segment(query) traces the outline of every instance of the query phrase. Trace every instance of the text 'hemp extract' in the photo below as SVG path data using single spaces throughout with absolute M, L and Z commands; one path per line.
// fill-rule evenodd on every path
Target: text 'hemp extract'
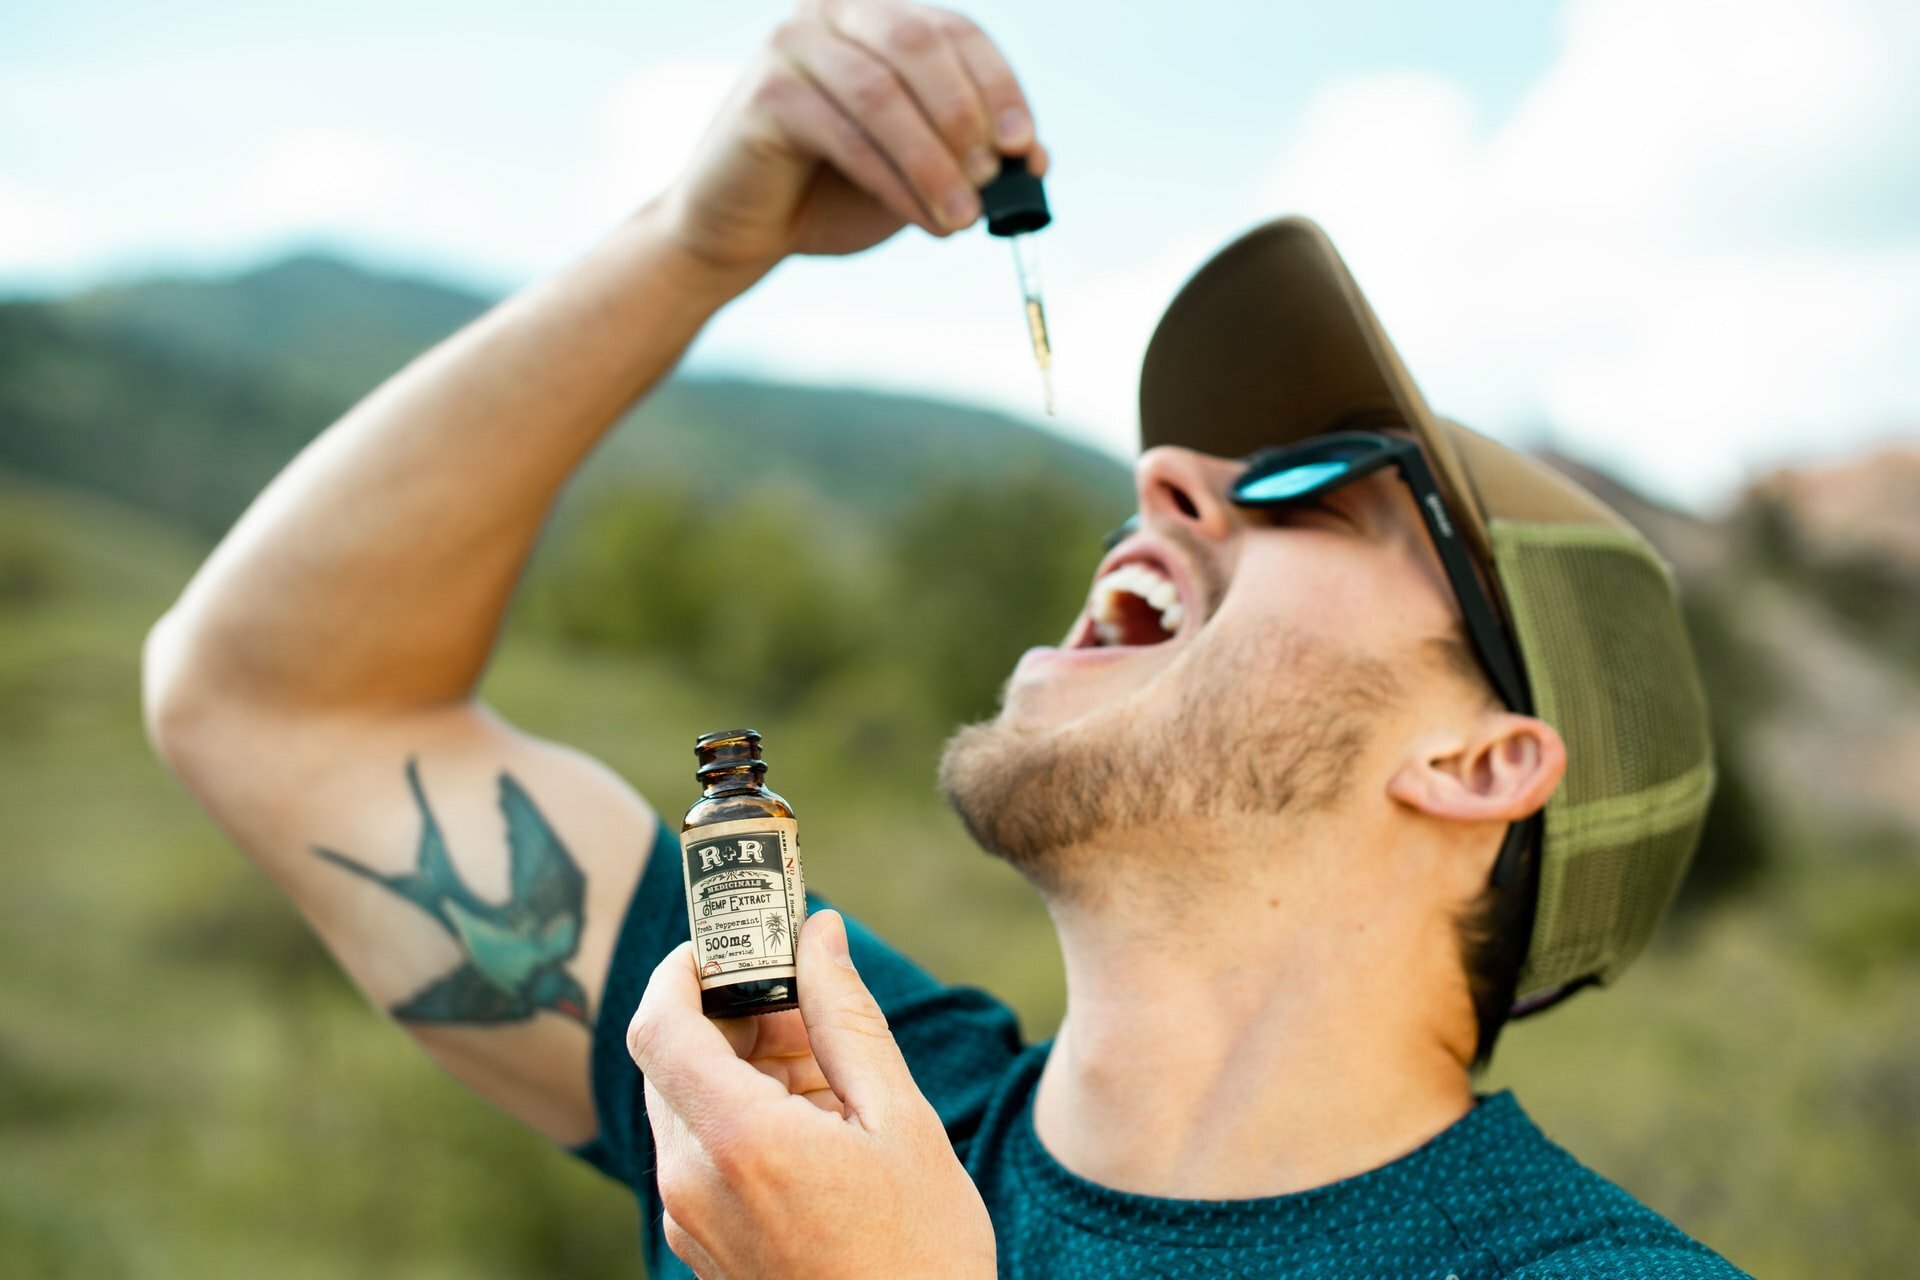
M 1050 341 L 1042 295 L 1038 260 L 1031 235 L 1051 223 L 1042 180 L 1029 172 L 1025 156 L 1004 156 L 1000 173 L 981 190 L 981 200 L 990 235 L 1011 238 L 1022 299 L 1025 323 L 1043 385 L 1045 411 L 1051 416 L 1054 412 Z
M 807 910 L 794 813 L 788 802 L 762 784 L 766 770 L 757 731 L 741 729 L 702 734 L 694 744 L 703 796 L 684 815 L 681 834 L 685 888 L 703 1011 L 708 1017 L 733 1017 L 798 1008 L 796 945 Z

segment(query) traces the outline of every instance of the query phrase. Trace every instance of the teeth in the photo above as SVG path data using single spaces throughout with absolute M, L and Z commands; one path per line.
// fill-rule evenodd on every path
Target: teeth
M 1178 633 L 1184 621 L 1184 607 L 1179 601 L 1177 589 L 1166 575 L 1146 564 L 1136 562 L 1123 565 L 1100 578 L 1094 586 L 1094 630 L 1100 644 L 1119 645 L 1123 640 L 1122 615 L 1119 597 L 1123 592 L 1143 600 L 1159 613 L 1161 626 L 1171 635 Z

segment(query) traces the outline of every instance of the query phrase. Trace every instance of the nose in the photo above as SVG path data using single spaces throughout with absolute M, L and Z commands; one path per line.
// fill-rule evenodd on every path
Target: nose
M 1224 539 L 1231 534 L 1235 513 L 1226 495 L 1231 470 L 1219 459 L 1177 446 L 1159 446 L 1141 453 L 1135 467 L 1135 481 L 1142 522 L 1154 520 L 1175 522 L 1195 534 L 1209 539 Z

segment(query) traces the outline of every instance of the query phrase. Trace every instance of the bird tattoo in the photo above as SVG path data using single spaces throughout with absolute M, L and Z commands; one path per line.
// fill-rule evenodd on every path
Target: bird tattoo
M 578 950 L 583 920 L 584 876 L 521 786 L 506 772 L 498 775 L 499 805 L 505 819 L 510 859 L 510 899 L 498 905 L 481 900 L 459 877 L 419 779 L 416 760 L 408 759 L 405 774 L 423 823 L 413 870 L 386 875 L 331 849 L 314 846 L 315 854 L 401 896 L 431 916 L 461 946 L 466 961 L 390 1010 L 397 1020 L 428 1023 L 495 1023 L 530 1019 L 541 1009 L 552 1010 L 585 1025 L 588 1021 L 586 992 L 563 966 Z

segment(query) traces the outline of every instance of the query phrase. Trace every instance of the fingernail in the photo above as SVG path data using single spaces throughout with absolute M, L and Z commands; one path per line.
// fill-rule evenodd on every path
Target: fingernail
M 1032 127 L 1030 118 L 1026 112 L 1019 108 L 1010 108 L 1002 113 L 997 121 L 998 139 L 1001 146 L 1006 147 L 1019 145 L 1027 141 Z
M 970 225 L 979 214 L 979 202 L 975 193 L 969 189 L 961 188 L 952 192 L 945 198 L 942 208 L 943 220 L 950 228 L 957 229 Z
M 982 146 L 974 149 L 969 153 L 965 161 L 965 166 L 969 177 L 976 186 L 984 186 L 999 174 L 1000 164 L 998 157 L 987 147 Z
M 850 955 L 844 919 L 836 912 L 827 912 L 831 922 L 826 925 L 826 931 L 822 940 L 830 956 L 839 965 L 850 970 L 854 968 Z

